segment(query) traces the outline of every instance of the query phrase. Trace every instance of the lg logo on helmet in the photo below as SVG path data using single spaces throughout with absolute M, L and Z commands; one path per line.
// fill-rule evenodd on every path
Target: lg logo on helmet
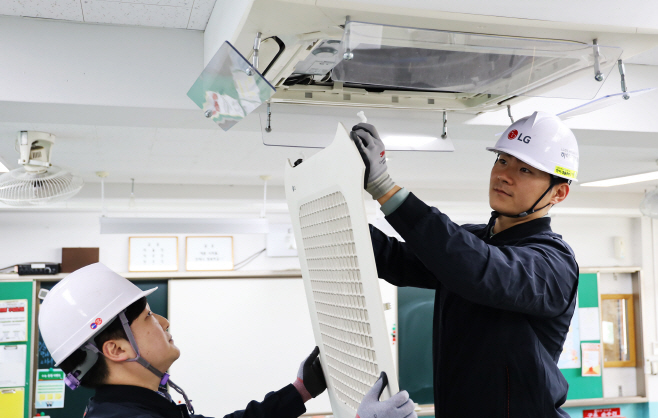
M 531 138 L 530 136 L 523 136 L 523 134 L 518 132 L 516 129 L 509 132 L 508 137 L 509 140 L 517 139 L 519 141 L 523 142 L 527 144 L 530 142 Z

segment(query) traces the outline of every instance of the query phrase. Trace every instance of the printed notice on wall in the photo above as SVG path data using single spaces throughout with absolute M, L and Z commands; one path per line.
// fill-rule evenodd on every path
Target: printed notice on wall
M 569 328 L 558 363 L 559 369 L 577 368 L 581 368 L 581 354 L 580 345 L 581 341 L 580 334 L 580 326 L 578 302 L 578 299 L 576 295 L 576 306 Z
M 6 345 L 0 346 L 0 387 L 20 387 L 25 386 L 26 378 L 26 370 L 27 348 L 25 344 L 21 344 L 17 345 Z
M 583 410 L 583 418 L 589 418 L 610 417 L 623 418 L 621 415 L 621 408 L 605 408 L 601 409 Z
M 54 369 L 37 369 L 37 375 L 35 405 L 37 409 L 60 408 L 64 408 L 64 403 L 65 385 L 64 381 L 65 373 L 60 369 Z
M 592 308 L 580 308 L 579 310 L 580 320 L 579 318 L 580 326 L 580 337 L 582 341 L 600 340 L 600 332 L 599 307 L 594 307 Z
M 229 236 L 222 237 L 186 237 L 186 271 L 212 271 L 231 270 L 234 268 L 233 259 L 233 238 Z
M 582 376 L 601 376 L 601 343 L 581 343 L 582 351 Z
M 27 341 L 28 299 L 20 299 L 18 300 L 0 300 L 0 342 L 23 342 Z

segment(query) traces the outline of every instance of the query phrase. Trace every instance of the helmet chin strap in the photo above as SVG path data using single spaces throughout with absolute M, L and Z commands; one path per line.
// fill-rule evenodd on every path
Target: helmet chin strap
M 153 367 L 150 363 L 140 356 L 139 348 L 135 340 L 124 310 L 119 315 L 123 328 L 133 349 L 137 353 L 136 358 L 125 360 L 129 362 L 136 362 L 144 367 L 160 378 L 160 386 L 164 386 L 168 383 L 174 390 L 183 396 L 188 410 L 193 416 L 194 412 L 194 409 L 191 402 L 183 390 L 172 381 L 169 378 L 169 374 L 160 372 L 157 368 Z
M 124 310 L 118 316 L 121 321 L 122 326 L 131 346 L 136 353 L 136 358 L 125 360 L 128 362 L 136 362 L 141 365 L 160 378 L 160 386 L 164 386 L 168 384 L 177 392 L 183 396 L 188 410 L 194 416 L 194 409 L 191 402 L 183 390 L 168 378 L 170 377 L 168 373 L 163 373 L 153 366 L 140 355 L 139 349 L 134 337 Z M 91 369 L 97 360 L 99 355 L 105 355 L 98 348 L 92 338 L 81 348 L 87 352 L 87 355 L 84 362 L 79 366 L 73 372 L 68 374 L 65 379 L 67 386 L 74 390 L 80 385 L 80 381 L 85 374 Z
M 551 205 L 550 202 L 544 206 L 540 208 L 535 208 L 536 206 L 545 196 L 557 183 L 555 176 L 551 176 L 550 181 L 549 187 L 545 191 L 537 200 L 532 206 L 529 210 L 522 212 L 518 214 L 509 214 L 496 211 L 493 212 L 494 216 L 498 217 L 499 216 L 503 216 L 511 218 L 523 218 L 527 216 L 543 209 Z

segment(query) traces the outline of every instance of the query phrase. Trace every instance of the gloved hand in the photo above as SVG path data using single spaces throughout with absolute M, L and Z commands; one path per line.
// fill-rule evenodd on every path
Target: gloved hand
M 319 348 L 316 346 L 311 355 L 302 362 L 298 371 L 297 378 L 293 384 L 300 394 L 304 402 L 321 394 L 327 387 L 320 361 L 319 354 Z
M 382 372 L 380 377 L 363 399 L 358 409 L 356 418 L 417 418 L 414 404 L 406 390 L 401 391 L 384 401 L 380 401 L 379 399 L 384 389 L 388 384 L 388 380 L 385 372 Z
M 396 186 L 387 172 L 387 168 L 384 143 L 380 138 L 376 129 L 373 125 L 366 123 L 359 123 L 353 127 L 350 136 L 356 145 L 363 160 L 366 167 L 364 187 L 368 193 L 372 195 L 375 200 L 383 196 Z

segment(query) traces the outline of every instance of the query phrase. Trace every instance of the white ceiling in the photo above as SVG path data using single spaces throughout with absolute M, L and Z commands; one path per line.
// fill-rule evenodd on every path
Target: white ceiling
M 73 21 L 77 22 L 173 28 L 197 30 L 204 31 L 216 0 L 1 0 L 0 5 L 0 15 L 29 17 Z
M 624 62 L 631 64 L 654 65 L 654 66 L 658 65 L 658 47 L 649 50 L 645 52 L 639 54 Z
M 600 25 L 626 27 L 635 27 L 649 29 L 658 29 L 658 3 L 652 0 L 628 0 L 621 2 L 614 0 L 582 0 L 578 1 L 568 0 L 553 0 L 549 2 L 518 0 L 499 0 L 495 1 L 477 0 L 445 1 L 411 0 L 404 0 L 405 8 L 420 10 L 427 14 L 436 11 L 476 15 L 483 15 L 521 19 L 595 25 Z M 357 3 L 365 5 L 375 5 L 380 8 L 400 6 L 400 0 L 351 0 L 351 3 Z

